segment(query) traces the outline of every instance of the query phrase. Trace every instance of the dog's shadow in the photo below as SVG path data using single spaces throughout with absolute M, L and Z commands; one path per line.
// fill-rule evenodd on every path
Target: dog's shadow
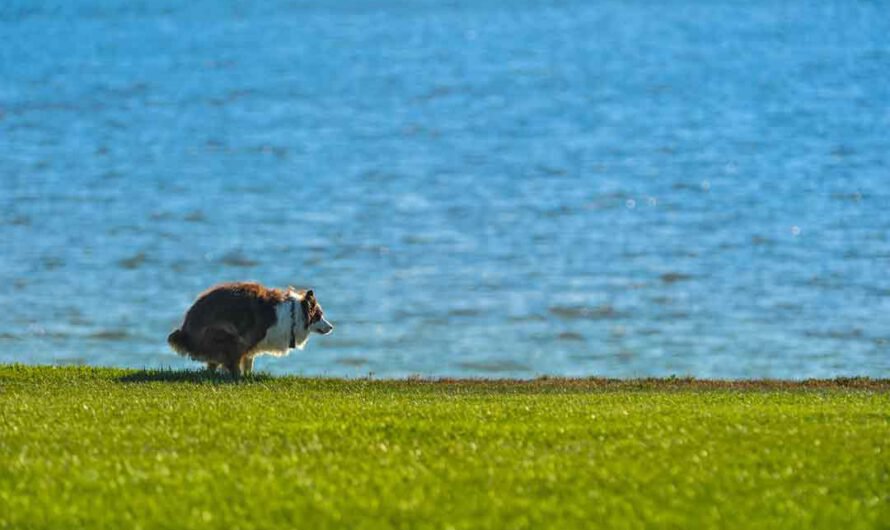
M 223 372 L 212 372 L 208 370 L 161 370 L 140 370 L 118 377 L 117 381 L 123 383 L 149 383 L 158 382 L 204 384 L 237 384 L 268 381 L 274 379 L 271 375 L 263 373 L 257 373 L 235 377 Z

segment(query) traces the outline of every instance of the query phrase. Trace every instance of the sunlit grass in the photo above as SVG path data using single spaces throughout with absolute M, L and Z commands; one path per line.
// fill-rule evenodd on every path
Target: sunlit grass
M 737 528 L 887 528 L 890 516 L 890 382 L 856 379 L 800 385 L 779 382 L 731 384 L 671 379 L 620 382 L 599 380 L 476 381 L 383 381 L 256 377 L 236 382 L 198 372 L 143 372 L 107 369 L 0 367 L 0 528 L 589 528 L 714 527 Z

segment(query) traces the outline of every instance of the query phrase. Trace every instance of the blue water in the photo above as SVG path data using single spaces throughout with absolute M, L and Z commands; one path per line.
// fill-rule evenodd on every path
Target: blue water
M 0 362 L 191 367 L 166 348 L 165 338 L 198 292 L 219 280 L 254 279 L 272 285 L 313 286 L 337 330 L 286 359 L 260 359 L 257 368 L 277 373 L 344 375 L 529 377 L 540 375 L 751 377 L 890 376 L 890 4 L 883 2 L 486 1 L 30 2 L 4 0 L 0 10 Z

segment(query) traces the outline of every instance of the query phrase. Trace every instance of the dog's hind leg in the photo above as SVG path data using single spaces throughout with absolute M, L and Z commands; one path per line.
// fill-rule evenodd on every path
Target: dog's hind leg
M 208 351 L 214 352 L 214 354 L 208 357 L 215 359 L 215 363 L 222 364 L 231 375 L 236 378 L 240 377 L 241 373 L 240 361 L 246 349 L 240 342 L 237 332 L 233 325 L 227 324 L 222 324 L 207 328 L 204 332 L 204 338 L 206 342 Z
M 213 362 L 207 362 L 207 370 L 212 373 L 216 373 L 219 366 L 219 363 Z
M 225 366 L 226 370 L 235 378 L 239 378 L 242 374 L 240 363 L 236 360 L 234 361 L 226 361 Z
M 232 348 L 223 355 L 225 367 L 233 377 L 238 378 L 242 375 L 242 361 L 245 356 L 243 350 L 239 348 Z

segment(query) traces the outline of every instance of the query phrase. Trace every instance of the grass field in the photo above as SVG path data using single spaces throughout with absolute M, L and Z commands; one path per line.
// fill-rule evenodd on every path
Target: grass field
M 890 381 L 862 380 L 728 383 L 677 379 L 629 381 L 543 379 L 532 381 L 379 381 L 257 377 L 235 382 L 194 372 L 147 372 L 107 369 L 0 366 L 0 528 L 458 528 L 819 528 L 890 528 Z

